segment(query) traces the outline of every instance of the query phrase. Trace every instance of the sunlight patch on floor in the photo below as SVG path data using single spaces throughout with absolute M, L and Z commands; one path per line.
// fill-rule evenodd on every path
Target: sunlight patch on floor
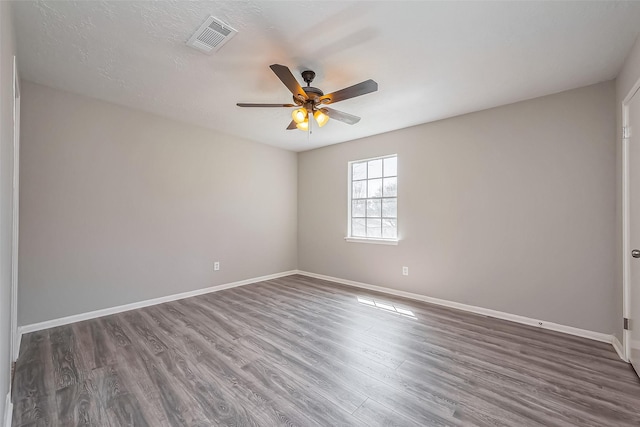
M 417 318 L 412 311 L 404 308 L 398 307 L 390 303 L 377 301 L 371 298 L 363 297 L 357 297 L 358 302 L 362 304 L 366 305 L 390 312 L 396 313 L 404 316 L 416 319 Z

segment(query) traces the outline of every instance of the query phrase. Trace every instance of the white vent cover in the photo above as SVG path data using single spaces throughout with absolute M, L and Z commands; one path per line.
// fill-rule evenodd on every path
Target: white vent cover
M 234 36 L 237 34 L 237 31 L 222 21 L 212 16 L 210 16 L 194 34 L 187 43 L 187 45 L 204 52 L 208 53 L 212 53 L 218 50 Z

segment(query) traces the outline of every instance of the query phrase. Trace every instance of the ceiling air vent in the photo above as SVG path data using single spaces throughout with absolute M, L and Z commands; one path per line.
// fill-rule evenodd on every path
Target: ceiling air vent
M 234 36 L 237 34 L 237 31 L 222 21 L 212 16 L 210 16 L 194 34 L 187 43 L 187 45 L 206 53 L 212 53 L 218 50 Z

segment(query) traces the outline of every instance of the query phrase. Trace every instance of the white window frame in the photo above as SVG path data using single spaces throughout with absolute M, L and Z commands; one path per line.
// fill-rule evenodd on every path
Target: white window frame
M 348 161 L 348 176 L 347 187 L 348 189 L 347 194 L 348 198 L 347 221 L 347 235 L 344 240 L 351 243 L 367 243 L 387 245 L 398 245 L 399 239 L 399 232 L 397 228 L 396 232 L 396 238 L 382 238 L 360 237 L 356 237 L 352 236 L 352 190 L 353 192 L 352 183 L 352 176 L 353 164 L 356 163 L 367 162 L 373 160 L 383 159 L 394 157 L 398 158 L 398 154 L 389 154 L 370 158 Z M 398 215 L 396 212 L 396 229 L 398 226 Z M 394 197 L 398 200 L 398 194 Z M 398 172 L 396 172 L 396 177 L 398 176 Z

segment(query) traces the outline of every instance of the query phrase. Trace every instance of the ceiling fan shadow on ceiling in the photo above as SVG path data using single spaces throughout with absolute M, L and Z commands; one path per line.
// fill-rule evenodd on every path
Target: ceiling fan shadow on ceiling
M 237 103 L 237 107 L 299 107 L 292 112 L 293 119 L 286 129 L 288 130 L 297 129 L 308 131 L 310 126 L 309 121 L 312 116 L 320 127 L 324 126 L 331 118 L 352 125 L 360 122 L 360 117 L 336 110 L 324 106 L 377 91 L 379 86 L 375 81 L 370 79 L 357 84 L 325 95 L 321 89 L 310 86 L 315 77 L 315 72 L 308 70 L 301 73 L 303 79 L 308 85 L 302 88 L 287 66 L 274 64 L 269 67 L 282 82 L 293 94 L 293 104 L 271 104 L 249 103 Z

